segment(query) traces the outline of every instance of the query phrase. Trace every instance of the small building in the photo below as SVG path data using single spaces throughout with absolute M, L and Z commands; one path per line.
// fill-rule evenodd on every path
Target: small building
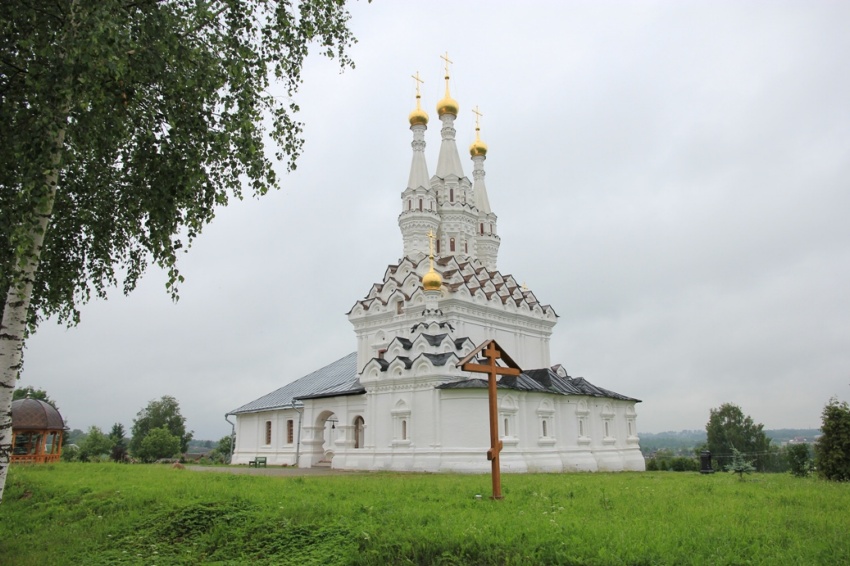
M 54 463 L 59 461 L 61 453 L 63 432 L 65 428 L 64 420 L 56 408 L 45 401 L 29 398 L 12 401 L 12 441 L 13 451 L 11 459 L 11 463 Z

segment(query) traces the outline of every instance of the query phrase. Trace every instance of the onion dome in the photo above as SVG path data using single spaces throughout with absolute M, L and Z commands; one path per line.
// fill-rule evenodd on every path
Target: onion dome
M 422 125 L 426 127 L 429 119 L 427 114 L 421 107 L 421 99 L 420 86 L 424 81 L 419 76 L 418 70 L 416 75 L 411 76 L 416 82 L 416 108 L 409 115 L 409 122 L 411 126 Z
M 438 116 L 442 116 L 446 114 L 457 116 L 459 111 L 459 107 L 458 102 L 451 97 L 448 90 L 448 84 L 445 97 L 438 102 L 437 107 Z M 448 82 L 448 77 L 446 77 L 446 78 Z
M 12 425 L 14 430 L 63 430 L 65 426 L 64 422 L 59 412 L 50 404 L 41 400 L 35 399 L 29 398 L 13 401 L 11 408 L 12 416 Z
M 472 157 L 481 156 L 486 156 L 488 148 L 486 144 L 480 139 L 480 118 L 483 114 L 479 110 L 477 105 L 472 111 L 476 116 L 476 125 L 475 129 L 476 135 L 476 139 L 470 146 L 469 150 Z
M 429 271 L 422 278 L 422 283 L 424 291 L 435 290 L 440 290 L 442 285 L 442 279 L 440 275 L 434 270 L 432 265 Z
M 417 96 L 417 108 L 412 111 L 409 115 L 409 122 L 411 126 L 420 125 L 427 125 L 429 118 L 427 114 L 419 105 L 419 101 Z
M 486 156 L 488 148 L 487 144 L 486 144 L 478 138 L 470 146 L 469 150 L 472 157 L 481 156 Z

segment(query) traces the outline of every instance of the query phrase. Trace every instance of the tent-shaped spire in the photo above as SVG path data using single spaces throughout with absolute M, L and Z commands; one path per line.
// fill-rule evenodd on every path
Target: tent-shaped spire
M 438 114 L 443 125 L 441 130 L 442 140 L 438 159 L 436 176 L 444 179 L 450 175 L 454 175 L 459 178 L 464 176 L 455 137 L 456 133 L 454 122 L 457 116 L 459 108 L 458 103 L 450 96 L 449 82 L 450 78 L 449 67 L 450 62 L 447 53 L 442 58 L 445 62 L 445 70 L 446 92 L 444 98 L 439 101 L 437 105 Z

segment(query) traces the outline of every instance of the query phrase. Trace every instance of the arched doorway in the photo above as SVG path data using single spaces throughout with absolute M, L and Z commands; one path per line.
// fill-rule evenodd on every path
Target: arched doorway
M 335 444 L 339 430 L 337 426 L 339 423 L 337 416 L 331 411 L 322 411 L 317 418 L 315 424 L 315 431 L 318 436 L 315 444 L 319 449 L 313 453 L 312 462 L 312 466 L 325 466 L 330 467 L 334 456 Z
M 354 425 L 354 449 L 364 448 L 364 432 L 365 422 L 362 416 L 357 416 L 354 420 L 353 427 Z

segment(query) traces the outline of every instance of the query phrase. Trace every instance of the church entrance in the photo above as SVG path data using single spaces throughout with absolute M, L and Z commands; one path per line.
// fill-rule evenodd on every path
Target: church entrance
M 337 416 L 331 411 L 323 411 L 319 415 L 315 424 L 315 429 L 320 436 L 316 440 L 322 443 L 316 442 L 316 446 L 321 446 L 321 448 L 313 454 L 312 465 L 320 467 L 330 467 L 334 456 L 334 448 L 337 437 L 339 431 L 338 426 L 339 422 Z

